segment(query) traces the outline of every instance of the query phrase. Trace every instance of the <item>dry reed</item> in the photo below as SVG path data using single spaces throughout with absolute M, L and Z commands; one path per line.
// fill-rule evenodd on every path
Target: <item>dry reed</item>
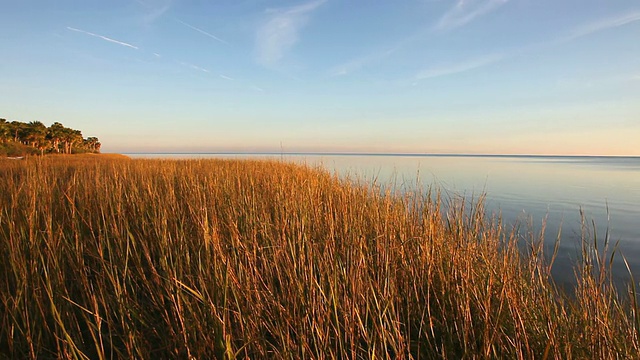
M 550 254 L 544 254 L 541 236 L 531 234 L 525 239 L 504 227 L 499 218 L 486 216 L 481 202 L 456 201 L 445 207 L 437 192 L 394 193 L 371 184 L 348 182 L 319 169 L 272 161 L 191 160 L 175 161 L 44 157 L 18 161 L 0 160 L 0 358 L 222 358 L 355 359 L 392 358 L 423 359 L 502 358 L 518 359 L 637 358 L 639 346 L 637 306 L 612 288 L 604 254 L 585 244 L 583 262 L 576 267 L 577 285 L 575 298 L 562 295 L 550 279 Z

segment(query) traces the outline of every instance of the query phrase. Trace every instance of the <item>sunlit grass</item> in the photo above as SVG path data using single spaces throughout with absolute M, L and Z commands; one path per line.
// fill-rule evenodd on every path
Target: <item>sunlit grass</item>
M 463 201 L 443 204 L 437 191 L 397 194 L 366 183 L 350 183 L 318 169 L 272 161 L 200 160 L 132 160 L 83 157 L 51 157 L 0 161 L 0 357 L 31 358 L 320 358 L 524 358 L 638 358 L 638 316 L 627 294 L 618 295 L 611 285 L 606 258 L 585 243 L 584 260 L 576 269 L 578 287 L 573 298 L 561 295 L 550 280 L 549 254 L 544 254 L 540 235 L 531 234 L 525 239 L 511 232 L 498 218 L 485 216 L 481 201 L 473 204 Z

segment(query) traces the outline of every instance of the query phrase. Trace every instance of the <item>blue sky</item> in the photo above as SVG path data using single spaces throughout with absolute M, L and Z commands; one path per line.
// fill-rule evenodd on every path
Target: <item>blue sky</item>
M 82 130 L 85 136 L 99 136 L 105 152 L 164 151 L 300 151 L 640 155 L 640 3 L 636 0 L 419 0 L 392 1 L 140 0 L 80 1 L 0 0 L 0 116 L 10 120 L 54 122 Z

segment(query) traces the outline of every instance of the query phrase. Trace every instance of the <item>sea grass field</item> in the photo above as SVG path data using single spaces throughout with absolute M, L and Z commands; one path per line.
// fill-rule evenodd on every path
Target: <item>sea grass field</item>
M 338 1 L 334 0 L 164 0 L 2 1 L 0 8 L 0 329 L 0 359 L 305 359 L 542 359 L 640 359 L 640 0 L 471 0 Z
M 604 240 L 584 236 L 574 268 L 575 286 L 570 294 L 556 286 L 551 275 L 556 247 L 547 247 L 540 231 L 517 231 L 498 214 L 485 210 L 486 200 L 452 197 L 435 186 L 416 191 L 398 191 L 374 182 L 347 178 L 315 166 L 275 160 L 219 159 L 134 159 L 112 155 L 55 155 L 18 160 L 0 158 L 0 358 L 45 358 L 107 359 L 118 358 L 191 358 L 364 359 L 385 358 L 430 359 L 489 358 L 528 359 L 606 359 L 637 358 L 640 353 L 640 320 L 633 282 L 614 288 L 610 274 L 614 242 L 603 252 Z
M 625 289 L 631 279 L 627 264 L 634 274 L 640 274 L 640 174 L 640 157 L 574 156 L 415 154 L 291 153 L 219 153 L 145 154 L 127 154 L 133 158 L 196 159 L 224 158 L 228 159 L 279 160 L 322 168 L 348 181 L 364 182 L 401 193 L 424 192 L 434 188 L 441 192 L 445 204 L 451 199 L 472 203 L 482 196 L 487 217 L 499 213 L 505 226 L 511 229 L 518 227 L 523 238 L 530 230 L 544 236 L 546 251 L 553 251 L 559 238 L 558 250 L 552 274 L 557 284 L 569 291 L 576 285 L 572 266 L 581 259 L 582 239 L 588 238 L 598 243 L 603 251 L 605 239 L 614 244 L 618 255 L 612 261 L 614 284 Z M 623 256 L 629 261 L 626 265 Z

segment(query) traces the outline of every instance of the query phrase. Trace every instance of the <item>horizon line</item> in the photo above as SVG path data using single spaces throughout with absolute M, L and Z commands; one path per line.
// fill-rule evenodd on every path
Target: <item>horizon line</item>
M 132 152 L 121 152 L 118 154 L 147 155 L 276 155 L 280 156 L 289 155 L 315 155 L 338 156 L 396 156 L 419 157 L 486 157 L 507 158 L 511 157 L 552 158 L 552 157 L 563 158 L 640 158 L 640 155 L 604 155 L 582 154 L 516 154 L 468 153 L 423 153 L 411 152 L 407 153 L 401 152 L 332 152 L 296 151 L 285 152 L 283 151 L 185 151 L 181 152 L 163 151 L 156 151 L 152 152 L 144 151 L 134 151 Z

